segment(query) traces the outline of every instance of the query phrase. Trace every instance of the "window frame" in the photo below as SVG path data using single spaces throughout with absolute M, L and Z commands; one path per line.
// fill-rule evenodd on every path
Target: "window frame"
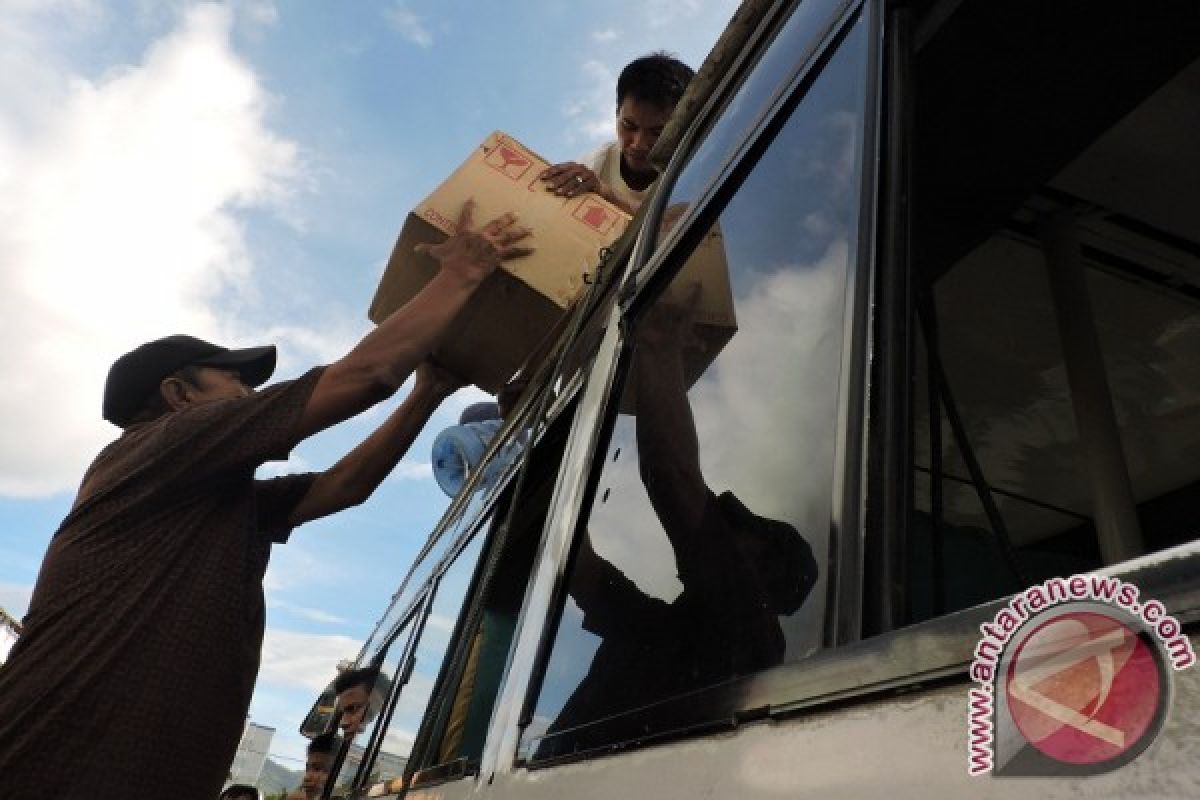
M 461 672 L 491 588 L 495 568 L 508 553 L 509 535 L 515 514 L 531 513 L 520 502 L 528 498 L 528 487 L 522 479 L 514 479 L 506 490 L 489 522 L 488 539 L 485 543 L 455 625 L 413 745 L 410 769 L 405 771 L 411 787 L 426 786 L 478 774 L 478 765 L 462 757 L 446 762 L 433 761 L 431 748 L 441 744 L 446 716 L 450 713 L 447 702 L 452 702 L 462 677 Z M 562 435 L 561 446 L 565 448 L 568 434 L 539 435 L 538 446 L 530 449 L 522 461 L 523 469 L 544 470 L 552 481 L 556 479 L 562 467 L 561 452 L 554 449 L 555 437 Z M 545 422 L 540 434 L 548 434 L 555 424 L 566 424 L 571 417 L 569 405 L 582 379 L 574 379 L 563 392 L 565 412 Z M 531 512 L 536 515 L 542 513 L 539 507 Z
M 500 690 L 481 760 L 480 777 L 492 780 L 497 772 L 510 773 L 525 766 L 518 753 L 521 734 L 527 723 L 552 642 L 558 595 L 565 593 L 565 575 L 579 513 L 589 484 L 594 488 L 599 474 L 594 452 L 602 435 L 607 435 L 602 426 L 615 375 L 622 304 L 640 290 L 639 270 L 645 266 L 655 238 L 648 231 L 656 231 L 666 200 L 663 188 L 673 184 L 698 138 L 754 66 L 764 47 L 772 40 L 795 7 L 796 2 L 779 4 L 755 30 L 683 137 L 656 190 L 643 206 L 644 222 L 639 227 L 625 281 L 586 380 L 554 490 L 535 569 L 528 586 L 507 673 Z M 824 35 L 812 37 L 820 45 L 777 84 L 789 86 L 796 75 L 805 71 L 828 47 L 829 33 L 865 3 L 881 0 L 845 0 L 826 23 Z M 761 111 L 751 139 L 756 139 L 772 115 L 773 108 Z M 678 235 L 691 226 L 686 216 L 677 228 Z
M 884 103 L 881 186 L 879 197 L 879 253 L 874 278 L 878 286 L 874 333 L 876 341 L 868 440 L 867 487 L 875 501 L 866 518 L 866 589 L 862 602 L 868 638 L 845 652 L 847 660 L 840 668 L 861 677 L 865 685 L 857 688 L 838 678 L 836 664 L 827 679 L 815 682 L 813 691 L 841 698 L 865 698 L 887 691 L 906 691 L 936 682 L 965 683 L 979 635 L 979 625 L 992 619 L 1015 595 L 1011 594 L 902 627 L 907 588 L 906 547 L 913 496 L 909 468 L 913 446 L 910 377 L 916 357 L 916 304 L 911 253 L 913 186 L 913 139 L 914 57 L 952 16 L 955 4 L 949 3 L 918 21 L 907 4 L 888 3 L 884 12 L 885 66 L 881 95 Z M 1093 570 L 1092 574 L 1117 577 L 1138 586 L 1144 596 L 1154 597 L 1183 625 L 1183 633 L 1195 637 L 1200 628 L 1200 538 L 1159 551 Z
M 560 562 L 554 602 L 543 621 L 541 645 L 528 682 L 518 726 L 523 730 L 532 718 L 565 601 L 567 579 L 585 509 L 590 509 L 604 460 L 601 445 L 610 439 L 621 387 L 614 383 L 618 366 L 627 356 L 628 343 L 625 331 L 675 273 L 765 152 L 834 53 L 859 21 L 866 27 L 862 168 L 855 247 L 847 267 L 841 385 L 839 389 L 831 529 L 831 572 L 825 617 L 825 646 L 839 646 L 858 639 L 862 573 L 861 514 L 864 503 L 860 474 L 865 467 L 864 405 L 870 329 L 868 315 L 875 255 L 874 242 L 879 80 L 881 40 L 881 2 L 864 1 L 841 4 L 803 60 L 797 60 L 742 143 L 710 179 L 698 199 L 656 250 L 649 251 L 670 191 L 692 152 L 713 120 L 705 115 L 723 110 L 728 96 L 713 100 L 683 141 L 654 195 L 631 270 L 621 294 L 618 320 L 621 332 L 602 370 L 607 399 L 592 449 L 581 468 L 588 474 L 583 502 L 573 510 L 567 559 Z M 667 733 L 534 762 L 514 747 L 513 767 L 543 768 L 661 741 L 737 725 L 759 716 L 762 709 L 738 704 L 746 709 L 717 720 L 707 709 L 726 708 L 750 677 L 660 702 L 642 710 L 615 715 L 623 721 L 647 713 L 679 713 Z M 731 93 L 741 86 L 743 75 L 722 84 L 722 91 Z M 774 33 L 787 21 L 787 15 L 775 21 Z
M 577 376 L 553 401 L 534 433 L 534 440 L 521 453 L 470 520 L 464 521 L 461 532 L 446 546 L 429 574 L 385 637 L 378 636 L 379 624 L 355 661 L 355 668 L 380 661 L 407 629 L 409 634 L 401 661 L 364 751 L 362 761 L 350 785 L 352 792 L 364 791 L 395 709 L 414 669 L 416 652 L 443 578 L 477 536 L 485 536 L 446 652 L 438 668 L 434 688 L 422 717 L 422 729 L 431 712 L 443 674 L 455 651 L 470 644 L 461 637 L 462 622 L 477 600 L 481 572 L 492 554 L 501 524 L 496 524 L 496 513 L 506 511 L 505 498 L 517 486 L 519 477 L 528 460 L 541 454 L 543 435 L 568 409 L 582 379 Z M 541 392 L 536 392 L 522 401 L 512 418 L 490 444 L 480 467 L 484 466 L 535 417 Z M 477 468 L 462 490 L 456 497 L 422 550 L 421 556 L 428 556 L 445 533 L 458 522 L 486 469 Z M 405 774 L 407 780 L 416 772 L 417 748 L 423 741 L 418 734 Z M 420 557 L 393 598 L 398 599 L 420 563 Z M 331 780 L 326 788 L 331 789 L 338 770 L 331 770 Z M 392 612 L 391 605 L 380 622 Z M 339 770 L 344 754 L 336 766 Z M 435 768 L 450 765 L 431 765 Z

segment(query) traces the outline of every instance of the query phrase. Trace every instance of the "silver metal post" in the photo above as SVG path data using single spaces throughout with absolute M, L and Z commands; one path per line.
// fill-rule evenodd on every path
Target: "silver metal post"
M 1105 367 L 1096 331 L 1074 216 L 1068 210 L 1060 210 L 1041 220 L 1040 231 L 1061 341 L 1076 425 L 1090 480 L 1093 516 L 1103 563 L 1112 564 L 1142 555 L 1144 547 Z

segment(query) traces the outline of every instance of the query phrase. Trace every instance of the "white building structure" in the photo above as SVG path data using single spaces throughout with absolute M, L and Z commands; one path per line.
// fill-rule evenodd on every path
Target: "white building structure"
M 2 608 L 0 608 L 0 664 L 5 663 L 11 649 L 16 642 L 21 631 L 20 622 L 11 616 Z
M 263 726 L 248 720 L 231 767 L 229 783 L 256 785 L 261 776 L 275 730 L 273 727 Z

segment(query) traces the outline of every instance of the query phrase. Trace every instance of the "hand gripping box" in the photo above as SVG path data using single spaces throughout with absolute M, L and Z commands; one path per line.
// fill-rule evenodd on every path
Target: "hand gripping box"
M 441 242 L 455 231 L 460 209 L 469 198 L 476 200 L 475 225 L 480 225 L 510 210 L 518 214 L 518 225 L 530 228 L 534 235 L 521 243 L 536 248 L 532 255 L 506 261 L 479 289 L 455 321 L 433 356 L 463 379 L 493 393 L 499 390 L 543 339 L 585 285 L 583 277 L 594 271 L 602 250 L 622 233 L 630 217 L 593 193 L 568 199 L 551 194 L 538 176 L 549 164 L 505 133 L 495 132 L 444 182 L 407 216 L 367 315 L 377 324 L 415 295 L 435 274 L 438 262 L 430 256 L 413 252 L 416 244 Z

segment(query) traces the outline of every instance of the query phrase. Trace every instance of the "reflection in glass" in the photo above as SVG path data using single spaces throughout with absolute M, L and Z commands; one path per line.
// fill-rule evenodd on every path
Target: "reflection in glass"
M 834 451 L 847 271 L 853 260 L 862 142 L 864 31 L 860 26 L 851 33 L 666 293 L 634 324 L 623 398 L 568 587 L 568 598 L 524 749 L 549 756 L 537 738 L 565 733 L 579 749 L 607 742 L 587 723 L 805 656 L 821 643 L 827 559 L 832 506 Z
M 735 93 L 703 140 L 674 184 L 668 204 L 683 210 L 700 198 L 701 194 L 741 144 L 782 86 L 791 76 L 801 53 L 817 44 L 814 40 L 829 22 L 836 9 L 842 4 L 841 0 L 803 0 L 791 15 L 745 82 Z
M 376 661 L 364 664 L 361 670 L 345 674 L 359 676 L 371 673 L 370 677 L 363 677 L 350 686 L 344 684 L 345 676 L 340 676 L 336 684 L 341 690 L 336 694 L 340 732 L 344 740 L 345 756 L 333 782 L 333 796 L 345 795 L 359 771 L 366 749 L 380 720 L 381 713 L 394 686 L 412 627 L 408 627 L 393 639 Z
M 431 612 L 417 645 L 413 672 L 407 685 L 403 687 L 385 733 L 380 751 L 380 760 L 386 758 L 401 765 L 401 771 L 409 756 L 424 711 L 432 692 L 475 568 L 487 530 L 486 522 L 439 581 Z

